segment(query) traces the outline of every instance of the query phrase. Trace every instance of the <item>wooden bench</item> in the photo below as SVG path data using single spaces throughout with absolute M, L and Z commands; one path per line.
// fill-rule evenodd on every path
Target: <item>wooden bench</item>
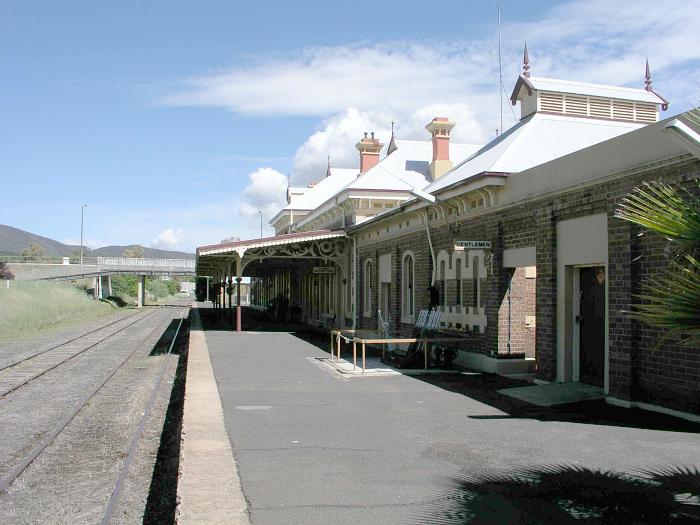
M 336 319 L 336 315 L 325 313 L 318 319 L 311 319 L 307 322 L 311 325 L 324 330 L 333 328 L 335 324 Z

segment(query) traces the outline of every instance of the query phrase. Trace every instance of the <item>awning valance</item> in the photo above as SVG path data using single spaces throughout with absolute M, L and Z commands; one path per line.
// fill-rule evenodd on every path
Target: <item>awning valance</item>
M 196 271 L 198 275 L 209 275 L 229 265 L 244 265 L 251 260 L 278 257 L 313 257 L 327 259 L 335 258 L 342 254 L 344 244 L 336 241 L 347 236 L 343 230 L 315 230 L 306 232 L 297 232 L 269 237 L 202 246 L 197 248 L 197 258 Z

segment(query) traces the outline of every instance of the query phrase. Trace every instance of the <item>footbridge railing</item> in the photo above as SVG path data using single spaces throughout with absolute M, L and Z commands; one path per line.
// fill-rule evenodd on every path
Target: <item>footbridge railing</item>
M 97 257 L 83 258 L 83 264 L 71 257 L 42 257 L 0 256 L 0 261 L 8 263 L 10 269 L 19 280 L 47 279 L 54 280 L 91 277 L 99 275 L 134 274 L 149 275 L 195 275 L 195 259 L 136 258 L 114 257 Z

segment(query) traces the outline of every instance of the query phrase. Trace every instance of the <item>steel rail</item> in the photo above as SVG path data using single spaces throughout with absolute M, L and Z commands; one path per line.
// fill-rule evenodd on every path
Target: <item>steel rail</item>
M 129 469 L 136 454 L 140 440 L 151 412 L 158 393 L 169 362 L 166 358 L 157 377 L 136 431 L 133 437 L 128 451 L 128 455 L 123 465 L 114 488 L 104 515 L 101 524 L 106 525 L 110 524 L 114 515 L 121 493 L 127 478 Z M 184 318 L 180 318 L 180 322 L 174 335 L 166 355 L 171 355 L 172 350 L 178 337 Z
M 66 363 L 76 357 L 99 345 L 137 323 L 150 317 L 161 309 L 158 308 L 151 311 L 145 315 L 114 332 L 94 343 L 84 348 L 47 368 L 41 369 L 40 372 L 25 378 L 19 383 L 4 391 L 0 392 L 0 399 L 1 399 L 32 381 L 44 375 L 50 371 Z M 18 362 L 15 366 L 26 363 L 40 355 L 44 355 L 46 352 L 34 356 Z M 13 367 L 7 367 L 3 370 L 8 370 Z M 60 348 L 58 347 L 52 350 Z
M 0 367 L 0 372 L 24 362 L 28 360 L 46 353 L 66 345 L 93 334 L 108 327 L 143 313 L 141 310 L 133 314 L 128 315 L 90 331 L 84 333 L 71 339 L 65 341 L 52 346 L 37 353 L 10 364 Z
M 46 449 L 77 415 L 95 396 L 104 386 L 143 346 L 151 337 L 155 333 L 161 328 L 165 321 L 160 323 L 141 340 L 134 350 L 130 352 L 122 362 L 116 366 L 106 378 L 93 388 L 83 400 L 42 440 L 14 467 L 4 477 L 0 478 L 0 493 L 6 492 L 9 487 L 30 464 Z

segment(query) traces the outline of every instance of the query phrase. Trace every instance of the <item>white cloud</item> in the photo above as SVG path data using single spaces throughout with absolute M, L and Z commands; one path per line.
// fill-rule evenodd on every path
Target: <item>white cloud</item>
M 263 218 L 269 218 L 281 208 L 286 205 L 286 191 L 288 183 L 287 176 L 271 168 L 261 168 L 249 175 L 250 182 L 243 192 L 244 199 L 240 206 L 239 211 L 242 216 L 250 218 L 258 215 L 259 210 L 263 212 Z
M 235 69 L 224 73 L 190 79 L 184 92 L 167 97 L 162 102 L 171 105 L 224 107 L 236 112 L 259 115 L 308 115 L 321 116 L 343 111 L 350 106 L 368 109 L 378 106 L 398 108 L 417 107 L 439 99 L 453 102 L 459 100 L 465 74 L 470 64 L 459 63 L 460 53 L 447 53 L 440 47 L 401 42 L 379 44 L 373 47 L 343 46 L 305 50 L 285 60 L 264 60 L 250 67 Z
M 374 131 L 383 143 L 389 141 L 391 120 L 395 120 L 397 138 L 429 139 L 424 127 L 434 116 L 446 116 L 457 123 L 452 136 L 457 142 L 482 143 L 493 137 L 503 111 L 503 127 L 508 128 L 516 122 L 519 110 L 510 106 L 508 97 L 521 68 L 523 41 L 528 41 L 532 75 L 642 87 L 645 57 L 649 57 L 656 89 L 671 101 L 670 115 L 699 102 L 700 90 L 700 48 L 694 44 L 700 31 L 700 21 L 695 3 L 682 0 L 631 0 L 612 3 L 607 0 L 576 0 L 556 5 L 531 22 L 508 21 L 507 8 L 503 18 L 503 76 L 505 93 L 499 93 L 495 29 L 484 38 L 425 42 L 398 41 L 303 49 L 272 60 L 264 58 L 240 67 L 188 79 L 180 92 L 161 100 L 164 105 L 218 107 L 241 114 L 274 117 L 302 116 L 319 118 L 317 130 L 301 140 L 292 165 L 292 183 L 298 186 L 325 176 L 327 155 L 336 167 L 358 167 L 359 159 L 354 146 L 364 131 Z M 231 195 L 229 201 L 203 207 L 202 211 L 210 220 L 211 238 L 239 235 L 243 238 L 259 235 L 258 209 L 263 211 L 265 224 L 285 203 L 286 176 L 272 169 L 262 168 L 250 174 L 247 188 Z
M 88 249 L 94 249 L 98 247 L 105 246 L 105 244 L 99 241 L 92 238 L 83 238 L 83 246 Z M 76 246 L 80 246 L 80 238 L 69 238 L 62 241 L 61 242 L 65 244 Z
M 480 40 L 418 43 L 407 41 L 384 42 L 371 45 L 346 45 L 305 49 L 281 59 L 265 60 L 219 73 L 188 79 L 183 91 L 165 98 L 161 102 L 172 105 L 223 107 L 239 113 L 259 115 L 298 115 L 328 117 L 356 107 L 361 111 L 376 111 L 378 107 L 402 114 L 433 104 L 467 104 L 478 109 L 479 121 L 493 120 L 498 112 L 498 68 L 494 33 Z M 523 41 L 528 40 L 531 53 L 533 75 L 551 75 L 588 81 L 642 86 L 644 59 L 648 55 L 657 74 L 693 62 L 697 72 L 699 55 L 698 46 L 693 45 L 700 30 L 696 4 L 682 0 L 671 0 L 661 3 L 651 0 L 633 0 L 611 3 L 607 0 L 576 0 L 551 8 L 536 22 L 505 22 L 503 28 L 504 81 L 508 92 L 519 72 Z M 661 91 L 674 92 L 675 78 L 669 77 Z M 481 105 L 485 97 L 492 103 L 487 106 Z M 691 84 L 698 86 L 694 76 Z
M 364 131 L 375 131 L 382 141 L 388 141 L 390 121 L 395 119 L 398 138 L 427 139 L 424 125 L 435 116 L 448 116 L 457 123 L 452 137 L 459 142 L 481 143 L 493 136 L 500 123 L 498 68 L 493 37 L 480 40 L 418 43 L 408 41 L 305 49 L 284 59 L 266 60 L 225 72 L 190 79 L 184 91 L 164 99 L 165 104 L 223 107 L 238 113 L 281 116 L 298 115 L 323 117 L 318 130 L 306 139 L 295 154 L 292 173 L 293 184 L 303 184 L 324 176 L 328 154 L 336 167 L 355 167 L 359 163 L 354 146 Z M 700 21 L 691 2 L 672 0 L 662 4 L 649 0 L 610 3 L 606 0 L 578 0 L 553 7 L 534 23 L 506 22 L 503 27 L 504 87 L 502 112 L 505 129 L 516 121 L 507 97 L 520 69 L 523 40 L 529 41 L 532 74 L 642 87 L 645 56 L 650 58 L 656 87 L 672 101 L 678 112 L 697 102 L 699 93 L 700 53 L 693 43 L 700 32 Z M 251 214 L 253 209 L 244 205 L 243 214 Z
M 479 144 L 485 140 L 485 136 L 475 118 L 473 110 L 465 103 L 426 105 L 411 112 L 400 113 L 385 109 L 366 111 L 350 108 L 325 120 L 322 127 L 307 139 L 298 149 L 294 158 L 292 183 L 296 185 L 304 185 L 309 182 L 316 181 L 325 176 L 328 155 L 333 166 L 349 168 L 359 167 L 359 154 L 354 146 L 362 137 L 365 131 L 373 131 L 383 144 L 388 144 L 391 134 L 391 121 L 396 120 L 395 132 L 397 137 L 404 139 L 427 140 L 429 135 L 424 126 L 436 116 L 448 117 L 457 124 L 452 133 L 453 141 Z
M 165 249 L 181 249 L 187 244 L 183 230 L 178 228 L 174 229 L 172 228 L 168 228 L 161 231 L 152 241 L 151 246 L 153 247 Z

